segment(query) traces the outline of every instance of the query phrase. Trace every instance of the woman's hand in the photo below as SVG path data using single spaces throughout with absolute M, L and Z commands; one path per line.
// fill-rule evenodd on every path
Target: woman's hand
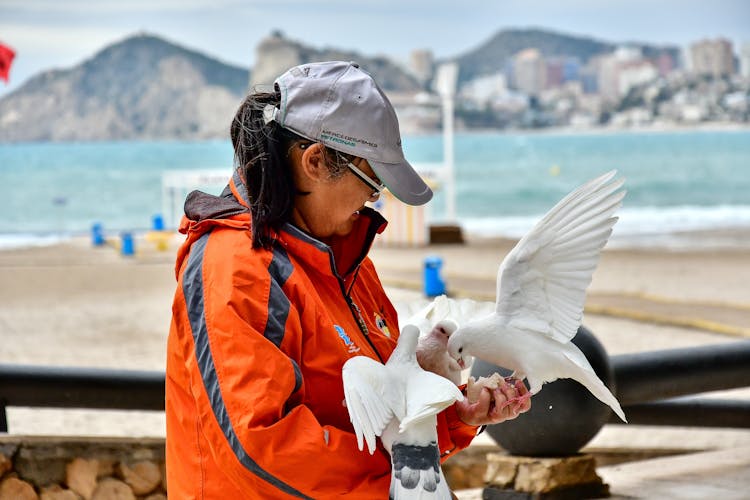
M 531 396 L 523 382 L 513 378 L 506 379 L 495 373 L 490 378 L 481 377 L 476 381 L 470 377 L 466 392 L 466 398 L 462 401 L 456 403 L 457 414 L 462 421 L 469 425 L 477 426 L 494 424 L 513 419 L 531 408 Z

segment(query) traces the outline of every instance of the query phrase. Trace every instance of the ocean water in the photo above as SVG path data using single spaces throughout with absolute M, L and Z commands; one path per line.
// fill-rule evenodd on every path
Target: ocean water
M 631 132 L 578 134 L 570 133 L 464 133 L 455 136 L 456 211 L 458 220 L 467 232 L 480 235 L 519 237 L 564 195 L 584 181 L 615 168 L 625 177 L 628 191 L 612 241 L 621 245 L 674 241 L 680 234 L 706 230 L 750 230 L 750 130 L 730 131 Z M 106 234 L 149 230 L 157 213 L 172 223 L 162 188 L 162 176 L 166 171 L 210 171 L 231 175 L 232 153 L 229 141 L 166 142 L 139 142 L 0 144 L 0 248 L 52 243 L 71 235 L 88 233 L 93 223 L 101 223 Z M 404 147 L 407 157 L 415 164 L 442 162 L 442 137 L 438 135 L 404 137 Z M 439 188 L 429 210 L 432 221 L 445 221 L 445 191 Z M 221 184 L 198 186 L 210 191 L 221 191 Z M 179 206 L 184 192 L 180 191 L 172 205 Z

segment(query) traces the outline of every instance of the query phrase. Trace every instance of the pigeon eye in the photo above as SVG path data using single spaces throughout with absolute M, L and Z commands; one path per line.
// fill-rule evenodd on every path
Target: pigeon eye
M 458 353 L 462 353 L 463 351 L 463 347 L 461 347 L 458 349 Z

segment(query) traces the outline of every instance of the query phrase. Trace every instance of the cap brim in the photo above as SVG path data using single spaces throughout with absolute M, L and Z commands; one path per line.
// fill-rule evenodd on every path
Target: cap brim
M 422 205 L 431 200 L 433 193 L 430 188 L 407 161 L 403 161 L 398 163 L 384 163 L 373 160 L 368 160 L 369 164 L 377 176 L 388 189 L 396 198 L 405 203 L 411 205 Z

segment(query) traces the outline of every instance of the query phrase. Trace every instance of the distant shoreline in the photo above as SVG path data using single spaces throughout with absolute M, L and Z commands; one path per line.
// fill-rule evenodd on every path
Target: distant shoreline
M 631 234 L 618 236 L 616 231 L 607 244 L 606 251 L 645 252 L 661 251 L 670 252 L 694 252 L 723 253 L 746 252 L 750 238 L 750 227 L 743 226 L 714 229 L 677 230 L 660 233 Z M 66 233 L 46 232 L 24 233 L 0 233 L 0 252 L 19 251 L 68 244 L 72 242 L 84 245 L 91 244 L 92 237 L 90 233 L 81 231 Z M 467 243 L 480 246 L 513 246 L 520 239 L 516 236 L 505 234 L 489 234 L 478 231 L 471 231 L 463 227 L 463 236 Z M 143 245 L 153 246 L 145 240 L 147 235 L 152 230 L 145 228 L 129 231 L 135 239 L 136 247 Z M 110 244 L 119 245 L 121 231 L 109 231 L 104 237 Z M 174 241 L 184 238 L 174 229 Z
M 529 129 L 514 128 L 510 129 L 496 129 L 492 128 L 482 129 L 460 129 L 456 131 L 456 135 L 486 134 L 499 133 L 508 135 L 606 135 L 652 133 L 687 133 L 694 132 L 698 133 L 733 132 L 750 132 L 750 123 L 720 123 L 716 122 L 692 126 L 671 125 L 667 126 L 629 127 L 549 127 Z M 406 136 L 413 135 L 417 136 L 442 135 L 440 131 L 424 133 L 405 134 Z
M 473 128 L 456 129 L 455 135 L 507 135 L 511 136 L 534 135 L 569 136 L 633 134 L 652 133 L 687 133 L 750 132 L 750 123 L 738 123 L 711 122 L 698 125 L 663 125 L 636 127 L 572 127 L 568 126 L 558 127 L 528 128 Z M 85 141 L 28 141 L 8 142 L 0 141 L 2 146 L 20 146 L 54 144 L 70 145 L 77 144 L 81 145 L 115 143 L 198 143 L 229 142 L 229 135 L 196 139 L 166 138 L 108 139 Z M 442 136 L 442 130 L 402 130 L 402 137 L 427 137 Z

